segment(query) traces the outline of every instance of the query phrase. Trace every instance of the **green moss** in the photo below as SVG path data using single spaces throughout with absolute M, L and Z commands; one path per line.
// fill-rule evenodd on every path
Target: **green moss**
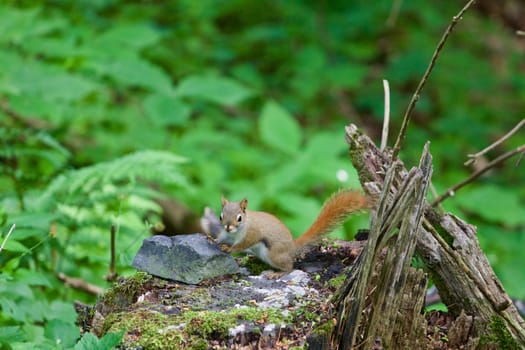
M 228 312 L 206 311 L 188 311 L 183 314 L 167 316 L 159 313 L 147 310 L 138 310 L 128 313 L 118 313 L 111 315 L 111 325 L 108 319 L 108 331 L 113 332 L 123 329 L 127 330 L 124 343 L 131 346 L 139 345 L 148 349 L 205 349 L 209 346 L 207 340 L 227 340 L 229 329 L 237 326 L 239 320 L 252 321 L 256 323 L 260 322 L 265 324 L 272 323 L 279 325 L 288 321 L 289 317 L 284 317 L 279 310 L 263 309 L 254 307 L 250 308 L 235 309 Z
M 341 274 L 337 276 L 332 278 L 326 282 L 326 285 L 329 287 L 337 290 L 338 289 L 342 286 L 346 278 L 346 276 L 345 274 Z
M 259 275 L 264 271 L 271 269 L 273 269 L 271 267 L 257 258 L 253 256 L 248 256 L 248 255 L 243 257 L 241 261 L 240 265 L 247 268 L 249 270 L 251 274 L 255 275 Z
M 102 330 L 102 334 L 106 334 L 112 326 L 117 320 L 118 318 L 117 313 L 111 313 L 105 317 Z
M 310 335 L 309 344 L 318 347 L 322 347 L 324 348 L 328 346 L 328 340 L 330 336 L 333 331 L 334 324 L 331 320 L 327 320 L 319 325 L 313 329 Z
M 327 321 L 321 324 L 320 324 L 312 330 L 312 334 L 317 335 L 327 336 L 331 334 L 333 329 L 334 325 L 332 321 Z
M 192 312 L 185 313 L 186 331 L 188 334 L 202 337 L 207 339 L 211 338 L 216 339 L 225 339 L 228 335 L 228 330 L 233 327 L 237 326 L 239 320 L 244 320 L 265 323 L 271 323 L 279 325 L 289 319 L 284 317 L 279 310 L 265 309 L 261 309 L 257 307 L 249 308 L 234 309 L 227 312 L 206 311 Z
M 190 350 L 206 350 L 210 347 L 208 347 L 208 342 L 203 339 L 197 338 L 198 339 L 193 339 L 190 341 L 191 345 L 189 347 Z
M 114 332 L 115 330 L 126 329 L 127 333 L 124 339 L 124 344 L 129 345 L 139 345 L 148 349 L 182 349 L 185 337 L 180 328 L 176 328 L 183 322 L 180 317 L 171 318 L 165 315 L 159 313 L 146 310 L 138 310 L 131 313 L 120 313 L 116 315 L 116 322 L 110 327 L 109 331 Z
M 201 305 L 206 304 L 211 301 L 211 296 L 209 290 L 206 288 L 196 288 L 190 293 L 185 294 L 177 297 L 176 304 L 191 305 Z
M 489 331 L 488 334 L 481 335 L 480 341 L 480 345 L 484 345 L 495 344 L 500 349 L 519 350 L 520 346 L 512 336 L 507 328 L 507 327 L 503 318 L 494 316 L 491 322 L 488 327 Z
M 133 275 L 125 279 L 123 279 L 118 282 L 102 295 L 95 308 L 104 315 L 108 315 L 114 312 L 119 312 L 125 309 L 130 305 L 135 302 L 137 296 L 141 293 L 143 285 L 151 280 L 152 276 L 143 272 L 138 272 Z

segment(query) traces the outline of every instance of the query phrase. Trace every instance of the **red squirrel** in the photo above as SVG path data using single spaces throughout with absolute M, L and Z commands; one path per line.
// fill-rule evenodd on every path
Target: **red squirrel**
M 222 211 L 220 215 L 220 221 L 222 225 L 222 229 L 217 238 L 219 243 L 225 243 L 232 246 L 224 249 L 228 252 L 235 252 L 246 251 L 254 254 L 260 259 L 275 268 L 284 271 L 292 271 L 293 263 L 297 255 L 304 246 L 315 241 L 323 235 L 328 234 L 355 212 L 370 208 L 372 204 L 371 198 L 354 190 L 342 190 L 331 196 L 324 204 L 319 214 L 311 226 L 298 239 L 294 239 L 289 230 L 280 220 L 271 214 L 264 212 L 247 210 L 248 202 L 246 198 L 238 202 L 231 202 L 222 196 Z

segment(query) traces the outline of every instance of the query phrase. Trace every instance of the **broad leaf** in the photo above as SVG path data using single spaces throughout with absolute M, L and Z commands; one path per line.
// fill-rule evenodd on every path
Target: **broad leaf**
M 300 127 L 298 123 L 283 107 L 272 101 L 265 103 L 259 119 L 259 133 L 262 141 L 268 145 L 268 146 L 289 154 L 294 154 L 298 152 L 302 136 Z
M 18 326 L 3 326 L 5 327 L 0 327 L 0 344 L 5 343 L 3 344 L 8 343 L 6 344 L 22 341 L 24 340 L 25 336 L 21 331 L 20 327 Z
M 159 94 L 154 94 L 147 97 L 144 102 L 144 106 L 147 113 L 152 119 L 156 125 L 163 127 L 164 126 L 180 126 L 185 125 L 190 115 L 191 110 L 190 107 L 180 100 L 175 98 Z
M 49 65 L 34 64 L 22 66 L 18 71 L 13 71 L 10 79 L 12 84 L 20 93 L 41 96 L 49 100 L 61 100 L 70 101 L 77 100 L 98 89 L 98 84 L 81 76 L 68 73 L 63 70 L 57 69 Z
M 143 23 L 136 23 L 122 24 L 122 23 L 111 28 L 96 39 L 95 45 L 101 44 L 114 46 L 118 47 L 125 46 L 136 49 L 140 49 L 157 43 L 161 37 L 158 31 L 153 28 L 153 26 Z
M 242 85 L 236 81 L 228 78 L 215 76 L 191 76 L 182 80 L 176 89 L 176 95 L 180 97 L 193 97 L 205 99 L 223 105 L 237 105 L 253 94 L 252 90 Z
M 15 240 L 10 237 L 7 241 L 4 246 L 4 250 L 7 251 L 22 253 L 26 253 L 30 251 L 28 248 L 21 243 Z
M 525 207 L 519 202 L 521 201 L 519 192 L 509 190 L 495 186 L 487 185 L 458 194 L 458 202 L 465 208 L 476 213 L 488 221 L 503 223 L 512 226 L 516 226 L 525 224 Z M 478 204 L 483 202 L 483 205 Z
M 170 78 L 161 68 L 139 57 L 129 56 L 119 57 L 100 58 L 88 63 L 88 66 L 96 71 L 97 73 L 108 77 L 116 82 L 128 87 L 141 87 L 145 88 L 168 95 L 172 93 L 172 86 Z
M 56 319 L 47 322 L 45 326 L 44 333 L 46 338 L 54 341 L 55 343 L 60 344 L 65 348 L 72 347 L 76 342 L 80 335 L 80 331 L 78 326 L 71 322 L 67 322 L 62 320 Z
M 75 350 L 109 350 L 114 348 L 121 342 L 125 332 L 123 331 L 116 333 L 108 333 L 99 340 L 96 336 L 89 332 L 84 334 L 80 341 L 75 345 Z

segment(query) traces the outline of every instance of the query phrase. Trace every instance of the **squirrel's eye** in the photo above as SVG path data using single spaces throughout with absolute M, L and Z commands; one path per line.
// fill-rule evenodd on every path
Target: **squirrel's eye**
M 238 222 L 240 223 L 242 220 L 242 215 L 240 214 L 238 214 L 237 219 Z
M 223 219 L 223 214 L 222 211 L 219 218 L 221 222 Z

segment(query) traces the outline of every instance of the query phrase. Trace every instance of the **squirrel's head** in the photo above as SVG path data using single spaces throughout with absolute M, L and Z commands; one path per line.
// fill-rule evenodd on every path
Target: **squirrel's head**
M 227 200 L 223 195 L 221 198 L 222 206 L 222 210 L 220 216 L 220 220 L 225 232 L 230 233 L 236 233 L 244 225 L 248 200 L 245 198 L 238 202 L 231 202 Z

